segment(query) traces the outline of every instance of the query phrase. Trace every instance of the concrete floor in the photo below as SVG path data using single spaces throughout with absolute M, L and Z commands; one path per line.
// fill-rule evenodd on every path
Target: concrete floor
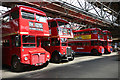
M 11 72 L 9 67 L 4 66 L 2 70 L 2 78 L 118 78 L 118 62 L 117 57 L 118 57 L 116 52 L 111 53 L 113 54 L 105 54 L 101 56 L 94 56 L 86 55 L 82 56 L 80 55 L 76 55 L 75 59 L 73 60 L 75 61 L 70 61 L 68 62 L 64 60 L 63 62 L 58 64 L 54 63 L 51 63 L 46 67 L 39 69 L 41 68 L 33 69 L 29 69 L 23 72 L 15 73 L 17 72 Z

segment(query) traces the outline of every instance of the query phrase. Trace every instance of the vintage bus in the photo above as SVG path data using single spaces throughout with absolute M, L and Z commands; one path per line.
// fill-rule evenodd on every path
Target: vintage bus
M 37 9 L 25 6 L 18 6 L 14 8 L 2 15 L 3 16 L 2 19 L 2 58 L 3 64 L 6 64 L 11 66 L 12 70 L 16 71 L 20 71 L 24 69 L 24 65 L 27 65 L 42 66 L 42 65 L 47 66 L 49 62 L 50 58 L 50 53 L 45 50 L 45 49 L 41 47 L 41 40 L 44 36 L 45 37 L 49 36 L 49 29 L 47 20 L 46 15 L 44 12 Z
M 71 48 L 71 47 L 68 46 L 68 38 L 73 38 L 73 34 L 70 24 L 65 20 L 57 18 L 53 19 L 49 19 L 48 22 L 51 35 L 49 38 L 44 39 L 42 43 L 42 47 L 44 47 L 49 53 L 50 51 L 51 57 L 51 62 L 55 62 L 59 63 L 60 62 L 64 59 L 66 59 L 72 61 L 74 58 L 74 52 Z
M 90 39 L 94 40 L 98 40 L 103 41 L 104 40 L 102 30 L 98 28 L 90 28 L 81 30 L 73 31 L 74 33 L 74 38 L 72 39 L 79 39 L 84 40 L 89 39 L 90 41 Z
M 107 30 L 104 30 L 102 31 L 104 35 L 104 39 L 103 46 L 105 48 L 105 52 L 106 54 L 110 54 L 113 50 L 112 47 L 112 43 L 111 45 L 112 41 L 112 37 L 111 32 Z
M 102 55 L 104 52 L 104 48 L 100 42 L 103 41 L 103 35 L 101 29 L 97 28 L 87 28 L 89 29 L 77 30 L 73 32 L 74 34 L 74 38 L 73 39 L 69 39 L 68 41 L 68 45 L 72 47 L 73 50 L 77 53 L 90 53 L 96 55 Z

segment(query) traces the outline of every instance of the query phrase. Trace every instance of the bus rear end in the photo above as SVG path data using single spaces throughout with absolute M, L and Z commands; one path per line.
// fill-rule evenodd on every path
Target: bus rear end
M 113 50 L 112 46 L 111 45 L 112 41 L 112 37 L 110 31 L 106 30 L 101 31 L 103 32 L 104 36 L 104 40 L 103 45 L 105 49 L 105 54 L 110 54 Z

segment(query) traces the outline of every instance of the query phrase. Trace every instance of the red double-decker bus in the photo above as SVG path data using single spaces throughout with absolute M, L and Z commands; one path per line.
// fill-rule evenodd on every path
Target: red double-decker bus
M 112 37 L 111 32 L 107 30 L 104 30 L 102 31 L 104 36 L 104 40 L 103 45 L 105 49 L 105 53 L 108 54 L 110 54 L 112 51 L 113 50 L 111 45 L 112 41 Z
M 86 29 L 74 31 L 74 38 L 73 39 L 69 39 L 68 43 L 69 41 L 69 44 L 68 45 L 72 47 L 73 50 L 77 53 L 90 53 L 96 55 L 102 55 L 104 52 L 104 46 L 103 48 L 102 43 L 99 42 L 102 41 L 103 41 L 103 35 L 101 29 L 95 28 L 90 28 Z
M 48 20 L 49 26 L 50 31 L 51 35 L 49 38 L 44 39 L 42 44 L 44 45 L 42 45 L 49 53 L 50 51 L 51 57 L 51 61 L 54 62 L 60 62 L 64 59 L 73 60 L 74 58 L 74 53 L 71 48 L 71 47 L 68 46 L 68 38 L 73 38 L 73 35 L 72 30 L 70 24 L 66 21 L 62 19 L 56 18 L 54 19 L 50 19 Z M 51 45 L 48 45 L 49 44 Z
M 41 39 L 44 37 L 49 36 L 49 29 L 47 20 L 46 15 L 45 13 L 37 9 L 29 7 L 23 6 L 18 6 L 3 14 L 2 29 L 2 58 L 3 64 L 6 64 L 11 66 L 14 71 L 19 71 L 23 70 L 23 68 L 25 64 L 37 66 L 44 65 L 48 66 L 47 65 L 50 59 L 50 53 L 46 51 L 46 50 L 41 47 Z

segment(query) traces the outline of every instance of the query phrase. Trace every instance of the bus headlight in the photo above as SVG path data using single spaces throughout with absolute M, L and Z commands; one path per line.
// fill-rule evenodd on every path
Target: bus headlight
M 28 57 L 25 57 L 24 60 L 28 60 Z
M 46 56 L 49 57 L 49 55 Z

